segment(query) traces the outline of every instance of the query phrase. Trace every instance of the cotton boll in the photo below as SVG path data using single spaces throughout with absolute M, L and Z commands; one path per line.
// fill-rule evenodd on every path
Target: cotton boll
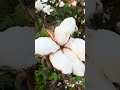
M 55 39 L 57 42 L 58 43 L 61 45 L 62 45 L 66 44 L 71 34 L 77 30 L 76 27 L 76 23 L 74 18 L 70 17 L 65 19 L 61 22 L 61 24 L 55 28 Z
M 67 74 L 71 74 L 72 72 L 72 64 L 69 60 L 67 57 L 66 59 L 66 57 L 62 52 L 60 49 L 59 51 L 58 51 L 55 53 L 50 55 L 50 57 L 49 57 L 52 64 L 54 68 L 56 68 L 58 70 L 62 71 L 62 73 Z
M 42 2 L 48 2 L 48 0 L 42 0 Z
M 85 41 L 82 39 L 78 38 L 74 39 L 75 38 L 70 38 L 70 39 L 66 45 L 64 46 L 71 49 L 80 59 L 80 60 L 85 61 Z
M 58 44 L 62 46 L 63 45 L 67 43 L 69 39 L 70 35 L 70 33 L 66 31 L 65 32 L 62 28 L 61 30 L 61 26 L 60 28 L 59 26 L 55 28 L 55 40 Z
M 84 76 L 85 68 L 85 66 L 82 61 L 80 61 L 78 57 L 69 49 L 64 48 L 63 50 L 64 54 L 69 60 L 69 62 L 73 63 L 72 64 L 73 74 L 79 76 Z
M 76 22 L 74 18 L 73 17 L 69 17 L 69 18 L 64 19 L 61 23 L 60 25 L 61 29 L 66 31 L 72 34 L 74 31 L 75 33 L 76 28 L 75 30 L 76 26 Z
M 60 47 L 50 38 L 45 37 L 41 37 L 35 40 L 35 54 L 42 55 L 43 56 L 44 55 L 48 55 L 48 54 L 56 52 Z
M 50 14 L 53 10 L 52 8 L 51 10 L 51 6 L 43 3 L 49 1 L 47 0 L 41 0 L 44 2 L 42 2 L 39 0 L 37 0 L 35 3 L 35 7 L 38 11 L 42 10 L 43 12 L 48 14 L 49 16 Z
M 65 4 L 62 0 L 59 4 L 59 7 L 63 7 Z
M 53 8 L 52 10 L 50 5 L 46 5 L 43 9 L 43 12 L 48 14 L 49 16 L 50 14 L 53 10 Z
M 39 0 L 37 0 L 35 3 L 35 7 L 38 11 L 42 10 L 45 5 L 46 7 L 46 4 L 41 4 L 43 3 Z
M 43 8 L 43 12 L 48 14 L 49 16 L 50 14 L 50 13 L 47 8 Z
M 50 3 L 54 4 L 56 0 L 50 0 Z

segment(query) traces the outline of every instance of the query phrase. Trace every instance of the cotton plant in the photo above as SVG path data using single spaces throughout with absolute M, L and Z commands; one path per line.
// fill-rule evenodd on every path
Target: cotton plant
M 49 0 L 40 0 L 42 1 L 38 0 L 36 1 L 35 2 L 35 9 L 36 7 L 37 11 L 41 11 L 42 9 L 43 12 L 48 14 L 49 16 L 50 14 L 53 10 L 50 5 L 46 4 L 48 1 Z
M 63 74 L 67 74 L 68 75 L 73 74 L 77 76 L 84 76 L 85 70 L 85 66 L 83 62 L 84 60 L 85 62 L 85 41 L 83 39 L 77 38 L 72 38 L 71 36 L 76 30 L 77 32 L 77 28 L 75 19 L 73 17 L 69 17 L 65 19 L 64 19 L 59 26 L 56 27 L 54 31 L 50 30 L 47 30 L 48 34 L 49 32 L 50 37 L 40 37 L 35 40 L 35 54 L 38 55 L 43 56 L 47 56 L 49 57 L 48 61 L 49 60 L 53 67 L 55 69 L 59 71 Z

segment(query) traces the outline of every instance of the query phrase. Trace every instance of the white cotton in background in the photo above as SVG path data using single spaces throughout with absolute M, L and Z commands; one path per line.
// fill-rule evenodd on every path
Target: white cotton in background
M 56 52 L 60 47 L 50 38 L 45 37 L 41 37 L 35 40 L 35 54 L 40 55 L 44 56 L 42 55 L 48 55 L 48 54 Z
M 64 55 L 70 60 L 68 61 L 72 63 L 72 66 L 73 74 L 79 76 L 84 76 L 85 70 L 85 66 L 81 60 L 79 60 L 79 58 L 69 49 L 64 48 L 63 51 Z
M 57 42 L 58 43 L 61 45 L 62 45 L 66 44 L 71 34 L 76 31 L 76 22 L 74 18 L 70 17 L 71 18 L 67 18 L 62 21 L 60 25 L 55 28 L 55 33 L 54 31 L 55 35 L 55 39 Z
M 54 4 L 56 0 L 50 0 L 50 3 Z
M 42 2 L 39 0 L 37 0 L 35 3 L 35 7 L 38 11 L 42 10 L 43 12 L 48 14 L 49 16 L 50 14 L 53 10 L 52 8 L 51 10 L 51 6 L 44 3 L 48 1 L 49 0 L 41 0 L 44 2 Z
M 43 12 L 48 14 L 49 16 L 50 14 L 53 10 L 53 8 L 52 10 L 50 5 L 46 5 L 43 9 Z
M 75 38 L 70 38 L 70 39 L 66 45 L 64 46 L 71 49 L 80 59 L 80 60 L 85 61 L 85 41 L 82 39 L 78 38 L 74 39 Z
M 72 72 L 72 64 L 69 60 L 67 57 L 66 59 L 66 57 L 62 52 L 61 50 L 57 51 L 56 53 L 52 54 L 49 56 L 50 60 L 51 64 L 52 62 L 53 67 L 57 69 L 58 70 L 62 71 L 62 73 L 67 74 L 71 74 Z
M 59 7 L 63 7 L 65 4 L 62 0 L 61 2 L 60 0 Z
M 42 0 L 42 2 L 48 2 L 48 0 Z
M 35 7 L 38 11 L 42 10 L 45 5 L 46 7 L 46 4 L 41 4 L 43 3 L 39 0 L 37 0 L 35 3 Z

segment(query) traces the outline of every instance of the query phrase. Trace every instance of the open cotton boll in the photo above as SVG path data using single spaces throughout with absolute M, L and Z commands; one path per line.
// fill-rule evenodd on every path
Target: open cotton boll
M 66 59 L 66 57 L 62 52 L 60 49 L 59 51 L 58 51 L 55 53 L 50 55 L 49 57 L 52 64 L 54 68 L 56 68 L 58 70 L 62 71 L 62 73 L 67 74 L 71 74 L 72 72 L 72 64 L 69 60 L 67 57 Z
M 35 54 L 45 56 L 43 55 L 48 55 L 48 54 L 56 52 L 60 47 L 50 38 L 46 37 L 41 37 L 35 40 Z
M 62 0 L 61 2 L 60 0 L 59 7 L 63 7 L 65 4 Z
M 70 33 L 60 28 L 62 27 L 59 26 L 55 28 L 55 40 L 58 44 L 62 46 L 63 45 L 67 43 L 69 39 L 70 35 Z
M 42 2 L 48 2 L 48 0 L 42 0 Z
M 50 14 L 53 10 L 53 8 L 52 10 L 50 5 L 46 5 L 43 9 L 43 12 L 48 14 L 49 16 Z
M 69 60 L 70 63 L 71 61 L 72 65 L 72 70 L 74 71 L 72 71 L 74 75 L 80 76 L 84 76 L 85 68 L 85 66 L 82 61 L 80 61 L 78 57 L 69 49 L 64 48 L 63 50 L 64 54 Z
M 75 30 L 76 26 L 76 22 L 74 18 L 73 17 L 69 17 L 69 18 L 64 19 L 59 26 L 61 27 L 61 29 L 66 31 L 72 34 L 74 31 L 75 33 L 76 28 Z
M 46 4 L 41 4 L 43 3 L 39 0 L 37 0 L 35 3 L 35 7 L 38 11 L 42 10 L 45 5 L 46 7 Z
M 80 59 L 80 60 L 85 61 L 85 41 L 82 39 L 78 38 L 74 39 L 75 38 L 70 38 L 70 39 L 66 45 L 64 46 L 71 49 Z
M 58 43 L 61 45 L 62 45 L 66 44 L 71 34 L 77 30 L 76 27 L 76 23 L 74 18 L 72 17 L 71 17 L 64 19 L 61 23 L 61 24 L 55 28 L 55 39 L 57 42 Z

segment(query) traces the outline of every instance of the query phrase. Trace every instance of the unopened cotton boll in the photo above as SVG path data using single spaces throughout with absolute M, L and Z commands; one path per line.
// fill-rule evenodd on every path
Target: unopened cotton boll
M 54 68 L 56 68 L 58 70 L 62 71 L 62 73 L 67 74 L 71 74 L 72 72 L 72 64 L 67 57 L 63 54 L 61 50 L 60 50 L 55 53 L 50 55 L 50 57 L 49 57 L 52 64 Z
M 78 38 L 74 39 L 75 38 L 70 38 L 70 39 L 66 45 L 64 46 L 71 49 L 82 61 L 85 61 L 85 41 L 82 39 Z
M 48 55 L 48 54 L 56 52 L 60 47 L 50 38 L 45 37 L 41 37 L 35 40 L 35 54 L 45 56 L 43 55 Z
M 85 66 L 81 60 L 79 60 L 79 58 L 69 49 L 64 48 L 63 50 L 64 54 L 69 60 L 70 63 L 71 61 L 72 65 L 73 74 L 79 76 L 84 76 L 85 68 Z

